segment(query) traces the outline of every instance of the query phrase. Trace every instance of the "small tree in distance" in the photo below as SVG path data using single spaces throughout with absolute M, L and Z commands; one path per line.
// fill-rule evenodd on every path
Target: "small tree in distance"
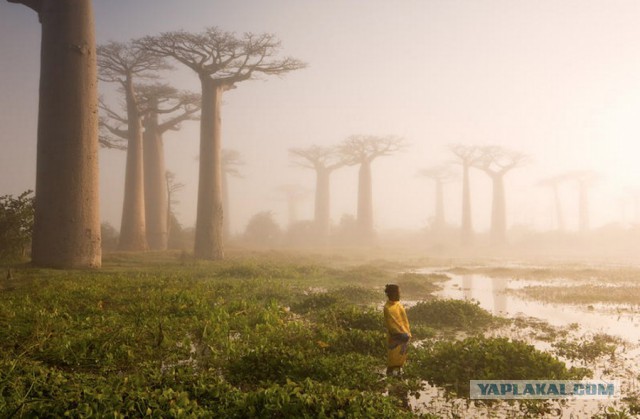
M 340 154 L 347 165 L 359 165 L 357 210 L 358 238 L 362 243 L 371 243 L 374 237 L 373 207 L 371 165 L 376 158 L 391 155 L 403 149 L 407 146 L 403 138 L 391 135 L 385 136 L 359 135 L 353 135 L 341 143 L 338 148 Z
M 301 167 L 314 170 L 316 174 L 315 203 L 314 210 L 314 223 L 318 234 L 322 237 L 327 237 L 329 233 L 330 221 L 330 176 L 333 171 L 345 165 L 345 163 L 335 147 L 325 147 L 315 145 L 305 148 L 292 148 L 288 151 L 294 159 L 295 164 Z

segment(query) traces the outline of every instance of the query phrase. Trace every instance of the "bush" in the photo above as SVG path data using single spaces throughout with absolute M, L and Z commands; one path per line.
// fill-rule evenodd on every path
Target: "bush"
M 10 195 L 5 195 L 0 197 L 0 261 L 6 261 L 10 262 L 19 260 L 25 257 L 31 241 L 34 219 L 34 199 L 31 195 L 32 191 L 28 190 L 17 197 Z
M 407 315 L 411 323 L 419 324 L 437 328 L 472 329 L 479 329 L 488 327 L 498 319 L 479 306 L 479 303 L 462 300 L 449 299 L 443 300 L 438 299 L 425 302 L 421 302 L 407 310 Z
M 412 355 L 412 362 L 408 364 L 407 373 L 427 380 L 430 384 L 442 387 L 451 395 L 469 397 L 469 380 L 579 380 L 591 374 L 589 370 L 578 368 L 567 369 L 565 364 L 547 353 L 538 350 L 533 346 L 521 341 L 511 341 L 506 338 L 494 338 L 472 337 L 464 340 L 451 342 L 441 341 L 430 347 L 416 349 Z

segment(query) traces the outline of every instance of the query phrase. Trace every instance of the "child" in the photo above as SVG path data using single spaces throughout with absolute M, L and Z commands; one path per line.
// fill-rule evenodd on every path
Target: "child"
M 384 307 L 384 316 L 388 337 L 388 348 L 387 375 L 393 375 L 396 371 L 398 374 L 406 361 L 407 355 L 408 343 L 411 337 L 409 322 L 404 308 L 400 303 L 399 285 L 389 284 L 385 286 L 385 293 L 388 299 Z

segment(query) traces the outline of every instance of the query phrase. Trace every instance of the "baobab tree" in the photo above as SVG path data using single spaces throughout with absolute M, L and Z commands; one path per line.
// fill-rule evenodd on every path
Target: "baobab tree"
M 491 238 L 493 243 L 498 244 L 502 244 L 506 242 L 506 228 L 507 224 L 506 209 L 506 201 L 504 183 L 504 178 L 507 173 L 516 168 L 521 166 L 527 162 L 529 158 L 525 154 L 498 146 L 487 146 L 480 148 L 480 156 L 474 165 L 479 169 L 485 172 L 492 180 L 492 193 Z
M 158 56 L 154 55 L 132 43 L 110 42 L 97 48 L 98 59 L 99 77 L 101 81 L 118 84 L 125 96 L 126 118 L 121 118 L 118 122 L 126 124 L 127 142 L 127 154 L 125 174 L 125 187 L 119 245 L 119 250 L 142 251 L 147 249 L 144 191 L 142 113 L 135 87 L 135 79 L 142 79 L 155 78 L 158 71 L 168 68 L 167 64 Z M 109 117 L 117 120 L 116 116 L 103 106 Z
M 167 85 L 156 84 L 137 87 L 140 100 L 144 130 L 143 137 L 145 213 L 146 233 L 149 250 L 166 250 L 168 245 L 168 219 L 169 215 L 166 210 L 168 199 L 165 184 L 165 174 L 166 170 L 163 137 L 168 130 L 179 130 L 182 122 L 197 119 L 197 113 L 200 109 L 200 96 L 189 92 L 180 92 L 176 89 Z M 160 120 L 160 115 L 165 116 Z
M 223 235 L 224 239 L 228 239 L 231 235 L 229 203 L 229 190 L 228 179 L 230 175 L 237 178 L 242 178 L 242 175 L 238 169 L 238 167 L 244 165 L 244 161 L 242 159 L 240 154 L 237 150 L 229 149 L 222 149 L 222 174 L 223 178 L 222 182 L 223 198 Z
M 559 193 L 559 185 L 566 180 L 566 176 L 555 176 L 543 179 L 538 182 L 539 187 L 540 186 L 551 188 L 554 205 L 555 214 L 556 228 L 560 232 L 565 230 L 564 216 L 563 212 L 560 198 Z
M 182 122 L 189 120 L 197 120 L 197 113 L 200 108 L 200 100 L 199 95 L 188 92 L 181 92 L 167 84 L 152 84 L 148 85 L 136 85 L 137 107 L 144 128 L 143 137 L 143 182 L 145 217 L 145 229 L 147 242 L 149 250 L 166 250 L 168 241 L 167 197 L 165 183 L 165 173 L 166 169 L 164 152 L 163 135 L 170 130 L 179 130 Z M 127 117 L 120 115 L 101 102 L 101 107 L 105 114 L 100 123 L 103 133 L 100 138 L 102 147 L 127 150 L 126 144 L 129 137 L 128 130 L 121 128 L 129 123 Z M 159 115 L 164 117 L 161 121 Z
M 463 246 L 471 244 L 473 240 L 473 231 L 471 205 L 470 182 L 470 170 L 480 157 L 480 153 L 478 147 L 459 144 L 449 146 L 450 151 L 454 154 L 457 159 L 455 162 L 461 165 L 463 170 L 462 179 L 462 200 L 461 223 L 461 242 Z
M 255 78 L 259 75 L 280 75 L 305 67 L 301 61 L 291 58 L 276 58 L 281 43 L 271 34 L 256 35 L 249 33 L 240 36 L 214 28 L 210 28 L 198 34 L 181 31 L 164 33 L 154 37 L 145 37 L 137 44 L 146 51 L 161 57 L 170 57 L 194 71 L 200 79 L 202 91 L 202 105 L 200 135 L 200 161 L 197 211 L 194 254 L 197 259 L 220 259 L 224 258 L 221 147 L 221 109 L 223 93 L 236 87 L 237 83 Z
M 294 184 L 285 184 L 276 188 L 276 191 L 282 200 L 283 199 L 287 203 L 288 215 L 288 226 L 291 227 L 298 221 L 298 204 L 309 197 L 309 190 L 300 185 Z
M 587 170 L 583 170 L 579 171 L 567 172 L 564 176 L 568 181 L 576 181 L 578 188 L 578 209 L 579 213 L 578 218 L 579 223 L 578 228 L 581 233 L 587 232 L 589 229 L 589 210 L 588 191 L 600 177 L 595 171 Z
M 298 166 L 314 170 L 316 174 L 315 201 L 314 210 L 314 222 L 317 233 L 323 237 L 328 236 L 330 224 L 330 176 L 333 171 L 345 165 L 345 163 L 335 147 L 326 147 L 314 145 L 306 148 L 292 148 L 288 151 L 294 159 L 294 163 Z
M 403 138 L 395 136 L 387 136 L 355 135 L 348 138 L 338 146 L 338 150 L 346 165 L 359 165 L 358 190 L 357 222 L 359 239 L 368 242 L 372 240 L 374 236 L 373 217 L 373 207 L 372 188 L 371 165 L 374 160 L 380 157 L 391 155 L 405 148 L 406 144 Z
M 88 0 L 7 0 L 12 3 L 21 3 L 37 12 L 42 29 L 37 151 L 36 187 L 34 225 L 32 244 L 32 262 L 39 266 L 62 268 L 100 267 L 101 263 L 101 240 L 99 210 L 98 169 L 98 128 L 96 50 L 92 1 Z
M 427 177 L 433 180 L 435 184 L 435 213 L 433 226 L 433 230 L 438 233 L 442 231 L 446 224 L 444 209 L 444 184 L 454 179 L 455 176 L 450 165 L 438 165 L 420 171 L 419 174 L 422 176 Z

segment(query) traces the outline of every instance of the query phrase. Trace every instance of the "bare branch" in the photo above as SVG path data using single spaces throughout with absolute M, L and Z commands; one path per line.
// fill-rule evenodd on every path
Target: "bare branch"
M 42 9 L 42 1 L 44 0 L 8 0 L 8 2 L 22 4 L 30 8 L 38 13 L 40 13 Z
M 294 164 L 300 167 L 316 170 L 325 170 L 330 172 L 346 165 L 342 157 L 337 151 L 336 147 L 326 147 L 313 145 L 306 148 L 293 148 L 289 149 L 289 153 L 294 159 Z
M 279 75 L 305 67 L 304 63 L 293 58 L 275 59 L 280 47 L 280 42 L 271 34 L 256 35 L 248 33 L 241 37 L 229 32 L 222 31 L 214 27 L 197 34 L 182 31 L 166 32 L 154 37 L 148 36 L 137 41 L 138 47 L 160 57 L 170 57 L 190 68 L 202 77 L 208 77 L 215 81 L 217 85 L 231 87 L 238 82 L 251 79 L 255 72 L 270 75 Z
M 354 165 L 372 161 L 379 157 L 390 155 L 405 149 L 408 145 L 402 137 L 390 135 L 384 137 L 367 135 L 353 135 L 348 138 L 338 146 L 338 151 L 343 157 L 345 164 L 350 165 Z

